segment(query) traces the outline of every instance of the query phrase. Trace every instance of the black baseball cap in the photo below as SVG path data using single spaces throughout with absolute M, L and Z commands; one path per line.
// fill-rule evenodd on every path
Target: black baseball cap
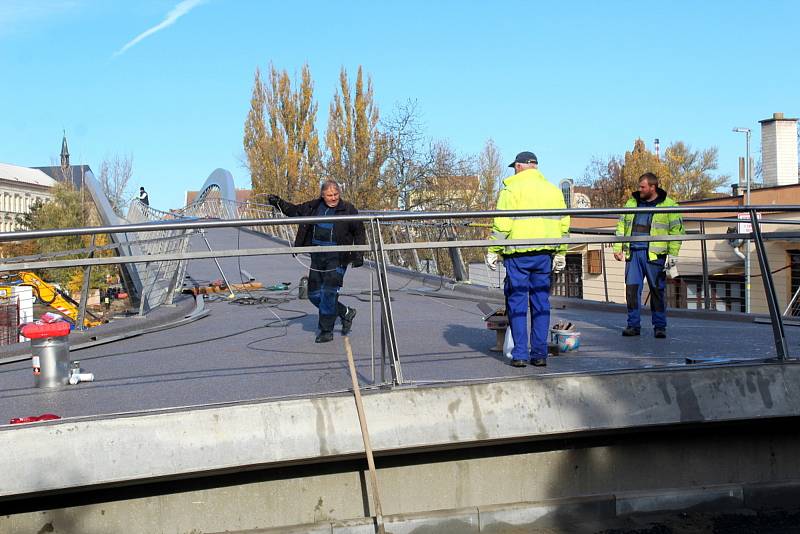
M 507 166 L 513 168 L 516 163 L 521 163 L 525 164 L 530 163 L 534 163 L 538 164 L 538 160 L 536 156 L 533 152 L 528 151 L 524 151 L 517 154 L 515 160 Z

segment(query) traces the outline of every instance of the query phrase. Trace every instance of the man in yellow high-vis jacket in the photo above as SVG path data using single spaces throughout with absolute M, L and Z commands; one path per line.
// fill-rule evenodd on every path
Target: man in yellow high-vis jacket
M 536 366 L 545 366 L 547 359 L 547 336 L 549 331 L 550 313 L 549 297 L 552 272 L 560 272 L 566 265 L 566 244 L 556 245 L 523 244 L 489 247 L 486 264 L 495 269 L 499 253 L 502 257 L 506 272 L 504 287 L 507 313 L 514 343 L 511 365 L 524 368 L 529 360 Z M 497 210 L 565 209 L 565 202 L 561 190 L 546 179 L 538 169 L 538 161 L 534 152 L 520 152 L 509 166 L 515 169 L 515 174 L 505 179 L 497 201 Z M 492 239 L 511 239 L 560 238 L 569 236 L 570 217 L 561 215 L 500 217 L 494 218 Z M 529 305 L 531 309 L 531 319 L 530 352 L 528 348 L 527 318 Z
M 614 256 L 618 261 L 626 260 L 625 271 L 627 314 L 627 327 L 622 331 L 622 336 L 639 336 L 641 330 L 640 303 L 644 282 L 646 278 L 650 291 L 651 315 L 655 338 L 666 338 L 666 302 L 665 298 L 666 272 L 675 267 L 682 241 L 659 241 L 655 240 L 613 244 Z M 681 213 L 640 213 L 627 213 L 620 216 L 616 231 L 616 236 L 654 236 L 685 235 Z M 667 195 L 666 191 L 658 187 L 659 179 L 655 174 L 649 172 L 641 175 L 639 179 L 639 191 L 634 192 L 624 207 L 628 208 L 643 207 L 678 207 L 677 203 Z

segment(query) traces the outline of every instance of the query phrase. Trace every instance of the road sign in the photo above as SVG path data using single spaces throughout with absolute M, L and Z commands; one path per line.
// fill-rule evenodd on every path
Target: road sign
M 737 225 L 737 233 L 752 233 L 752 224 L 748 221 L 750 221 L 750 213 L 738 213 L 738 218 L 740 221 Z M 761 219 L 761 213 L 758 213 L 756 218 Z

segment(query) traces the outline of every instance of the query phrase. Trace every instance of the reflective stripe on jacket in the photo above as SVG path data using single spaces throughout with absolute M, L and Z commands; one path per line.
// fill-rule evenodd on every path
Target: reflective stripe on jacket
M 651 222 L 650 236 L 669 235 L 684 235 L 685 231 L 683 226 L 682 215 L 678 213 L 654 213 Z M 657 256 L 668 254 L 672 256 L 678 256 L 681 245 L 681 241 L 650 241 L 648 248 L 648 257 L 652 262 Z M 615 235 L 620 236 L 630 236 L 634 217 L 634 212 L 621 215 L 618 222 Z M 657 208 L 680 206 L 674 200 L 667 196 L 663 189 L 658 188 Z M 630 243 L 613 243 L 613 252 L 625 251 L 626 259 L 630 257 Z M 639 192 L 637 191 L 625 204 L 624 208 L 634 208 L 638 207 Z
M 505 179 L 497 201 L 497 210 L 566 209 L 563 195 L 560 189 L 546 179 L 538 169 L 527 169 Z M 498 217 L 493 220 L 493 232 L 489 239 L 559 238 L 569 237 L 570 217 L 560 215 L 544 216 Z M 568 249 L 566 244 L 559 245 L 524 245 L 490 246 L 489 251 L 505 255 L 542 250 L 551 250 L 562 255 Z

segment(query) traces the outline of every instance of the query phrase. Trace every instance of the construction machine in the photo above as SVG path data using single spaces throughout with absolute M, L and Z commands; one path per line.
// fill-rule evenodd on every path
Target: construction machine
M 69 319 L 72 323 L 77 324 L 79 313 L 79 304 L 73 300 L 70 296 L 55 286 L 43 280 L 33 272 L 21 271 L 14 274 L 5 275 L 0 278 L 3 284 L 14 285 L 23 285 L 32 287 L 35 297 L 45 305 L 50 306 Z M 93 327 L 103 323 L 98 317 L 87 310 L 84 319 L 84 326 L 89 327 Z

